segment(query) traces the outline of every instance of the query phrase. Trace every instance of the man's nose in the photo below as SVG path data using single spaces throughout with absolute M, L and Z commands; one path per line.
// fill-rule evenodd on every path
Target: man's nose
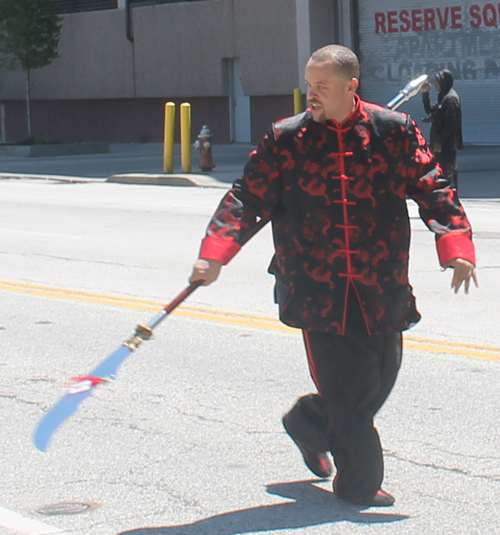
M 310 100 L 317 97 L 317 93 L 312 89 L 310 87 L 307 91 L 306 95 L 308 100 Z

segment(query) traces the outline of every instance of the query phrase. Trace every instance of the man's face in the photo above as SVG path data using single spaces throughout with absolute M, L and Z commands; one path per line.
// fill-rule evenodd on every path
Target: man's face
M 354 94 L 357 88 L 358 82 L 355 78 L 348 80 L 336 74 L 336 68 L 335 64 L 329 61 L 319 62 L 313 60 L 309 60 L 306 66 L 305 73 L 305 78 L 307 89 L 307 98 L 312 112 L 313 120 L 317 122 L 323 122 L 329 119 L 334 119 L 338 121 L 344 120 L 352 109 Z

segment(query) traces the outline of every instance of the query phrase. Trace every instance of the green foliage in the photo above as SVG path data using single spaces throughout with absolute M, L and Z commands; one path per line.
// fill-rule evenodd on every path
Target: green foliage
M 59 43 L 62 18 L 58 17 L 53 0 L 0 0 L 0 51 L 4 56 L 2 63 L 6 68 L 13 69 L 20 68 L 26 71 L 43 67 L 50 64 L 58 55 L 57 49 Z

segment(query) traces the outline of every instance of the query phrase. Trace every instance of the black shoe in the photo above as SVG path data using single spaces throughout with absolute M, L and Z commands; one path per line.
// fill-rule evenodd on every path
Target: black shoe
M 384 490 L 379 489 L 375 495 L 375 496 L 370 499 L 350 499 L 340 498 L 343 500 L 350 503 L 363 506 L 374 506 L 383 507 L 392 506 L 395 502 L 395 498 Z
M 302 454 L 306 466 L 317 476 L 321 478 L 327 478 L 331 476 L 333 469 L 333 464 L 325 452 L 317 452 L 310 450 L 293 437 L 287 428 L 284 417 L 283 419 L 283 424 L 287 433 L 297 446 Z

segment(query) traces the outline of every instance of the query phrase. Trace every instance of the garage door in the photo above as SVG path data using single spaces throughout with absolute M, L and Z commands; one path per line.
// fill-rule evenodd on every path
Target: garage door
M 359 52 L 362 72 L 360 93 L 365 100 L 385 104 L 410 80 L 426 72 L 431 76 L 439 70 L 447 68 L 453 73 L 455 80 L 454 87 L 461 98 L 463 115 L 464 141 L 469 144 L 500 144 L 500 3 L 438 0 L 433 3 L 417 0 L 357 0 Z M 424 115 L 420 94 L 399 109 L 413 116 L 427 134 L 429 128 L 420 122 Z M 431 91 L 432 101 L 438 97 L 434 87 Z

